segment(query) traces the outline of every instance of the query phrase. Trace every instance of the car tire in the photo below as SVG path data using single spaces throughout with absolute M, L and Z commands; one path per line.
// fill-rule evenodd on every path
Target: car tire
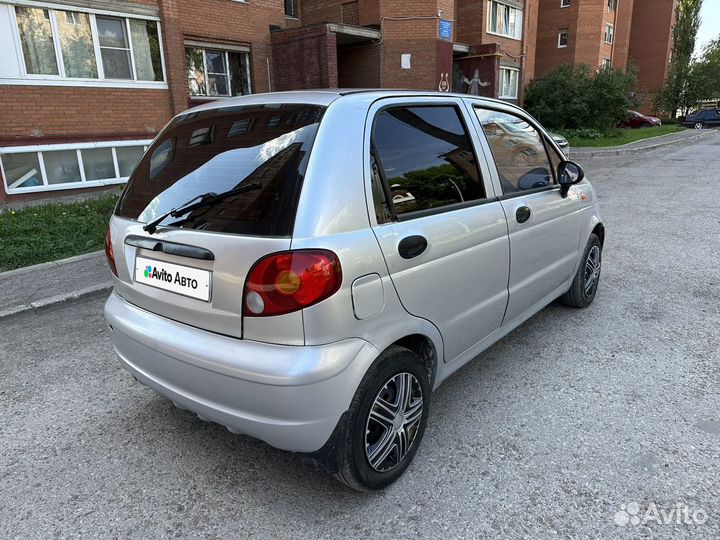
M 570 288 L 561 298 L 566 305 L 577 308 L 586 308 L 592 303 L 595 297 L 599 283 L 601 270 L 602 254 L 602 243 L 597 235 L 591 234 L 585 249 L 579 266 Z
M 647 122 L 643 122 L 640 126 L 642 128 L 647 128 L 651 127 L 651 124 Z
M 360 383 L 349 408 L 344 444 L 336 477 L 344 484 L 358 491 L 371 492 L 386 488 L 400 477 L 413 459 L 423 437 L 429 411 L 430 385 L 427 372 L 421 359 L 408 349 L 398 346 L 392 346 L 383 352 L 372 365 Z M 409 388 L 409 392 L 397 393 L 403 388 Z
M 694 124 L 694 128 L 697 130 L 701 130 L 705 127 L 704 126 L 703 122 L 697 122 Z

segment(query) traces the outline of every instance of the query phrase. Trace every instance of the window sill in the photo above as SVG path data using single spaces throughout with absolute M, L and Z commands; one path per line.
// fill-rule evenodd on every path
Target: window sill
M 558 45 L 557 48 L 559 49 L 563 49 L 569 47 L 566 45 Z
M 31 78 L 0 78 L 0 86 L 7 85 L 44 86 L 79 87 L 108 88 L 156 89 L 168 89 L 168 84 L 165 82 L 146 82 L 132 81 L 110 80 L 76 79 L 44 78 Z
M 494 32 L 488 30 L 486 33 L 490 35 L 500 37 L 511 40 L 518 41 L 522 42 L 522 37 L 518 38 L 516 37 L 498 33 Z
M 296 16 L 286 14 L 285 17 L 286 20 L 299 21 L 300 21 L 300 18 Z
M 22 194 L 55 191 L 78 189 L 98 187 L 108 186 L 122 184 L 126 183 L 128 178 L 117 178 L 113 179 L 81 182 L 75 182 L 60 184 L 54 184 L 46 186 L 36 186 L 24 188 L 6 188 L 6 195 L 18 195 Z
M 518 100 L 518 96 L 506 96 L 500 95 L 499 94 L 498 99 L 513 100 Z

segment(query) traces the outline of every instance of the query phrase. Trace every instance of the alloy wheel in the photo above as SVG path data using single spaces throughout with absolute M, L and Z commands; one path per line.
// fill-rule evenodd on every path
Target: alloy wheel
M 601 251 L 599 245 L 593 245 L 588 254 L 586 261 L 584 276 L 584 293 L 587 298 L 591 297 L 599 279 L 601 267 Z
M 700 130 L 704 127 L 702 122 L 699 122 L 694 125 L 695 129 Z
M 409 452 L 417 435 L 423 412 L 423 399 L 422 388 L 415 376 L 406 371 L 395 375 L 384 384 L 375 398 L 369 412 L 365 432 L 365 450 L 367 459 L 371 467 L 378 472 L 386 472 L 398 465 Z

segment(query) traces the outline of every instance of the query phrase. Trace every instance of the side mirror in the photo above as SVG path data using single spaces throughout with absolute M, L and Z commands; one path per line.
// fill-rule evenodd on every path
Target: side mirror
M 580 182 L 584 179 L 584 170 L 579 164 L 569 161 L 563 161 L 558 166 L 557 174 L 559 183 L 561 187 L 560 192 L 562 197 L 566 199 L 570 186 L 571 186 Z

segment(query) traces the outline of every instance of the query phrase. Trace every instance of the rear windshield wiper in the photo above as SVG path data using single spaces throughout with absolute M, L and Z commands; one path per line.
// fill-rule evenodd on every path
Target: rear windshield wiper
M 212 206 L 232 196 L 256 189 L 259 189 L 263 186 L 259 183 L 246 184 L 221 193 L 209 192 L 198 195 L 182 205 L 175 208 L 161 215 L 152 221 L 146 224 L 142 229 L 150 234 L 154 233 L 161 222 L 169 217 L 179 217 L 200 208 L 208 206 Z

